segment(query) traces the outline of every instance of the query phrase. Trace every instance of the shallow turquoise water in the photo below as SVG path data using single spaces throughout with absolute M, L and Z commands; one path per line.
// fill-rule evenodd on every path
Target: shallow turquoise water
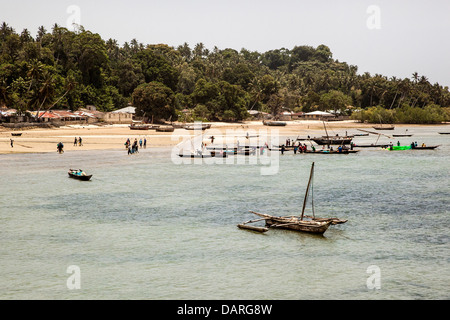
M 437 134 L 443 127 L 414 127 L 414 137 L 402 139 L 442 145 L 434 151 L 405 151 L 391 152 L 375 149 L 362 149 L 360 153 L 349 155 L 295 155 L 290 153 L 280 156 L 278 174 L 261 176 L 262 164 L 174 164 L 168 149 L 146 149 L 136 156 L 129 156 L 123 151 L 68 152 L 64 154 L 0 155 L 0 299 L 357 299 L 450 299 L 449 227 L 450 183 L 450 136 Z M 316 163 L 314 186 L 316 216 L 334 216 L 350 220 L 347 224 L 331 227 L 322 237 L 273 229 L 264 235 L 237 229 L 237 224 L 254 218 L 247 210 L 279 215 L 299 214 L 312 161 Z M 375 290 L 367 288 L 367 267 L 377 265 L 381 272 L 381 289 Z M 66 271 L 71 264 L 80 267 L 81 290 L 69 290 L 66 283 L 70 275 Z M 94 175 L 92 181 L 86 183 L 68 179 L 66 170 L 80 167 Z M 373 137 L 363 137 L 357 141 L 372 143 Z

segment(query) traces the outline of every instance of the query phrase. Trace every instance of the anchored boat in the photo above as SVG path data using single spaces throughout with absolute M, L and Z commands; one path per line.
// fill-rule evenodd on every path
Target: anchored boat
M 309 196 L 312 185 L 312 181 L 314 173 L 314 167 L 315 163 L 313 163 L 303 205 L 301 216 L 276 216 L 250 211 L 252 213 L 260 217 L 259 219 L 247 221 L 237 226 L 241 229 L 245 229 L 258 232 L 266 232 L 271 228 L 279 228 L 288 230 L 318 234 L 322 234 L 326 232 L 330 225 L 342 224 L 347 222 L 347 220 L 343 220 L 336 218 L 316 218 L 314 212 L 314 205 L 313 208 L 313 217 L 305 216 L 306 203 Z M 250 223 L 254 223 L 260 221 L 265 221 L 266 227 L 249 226 Z

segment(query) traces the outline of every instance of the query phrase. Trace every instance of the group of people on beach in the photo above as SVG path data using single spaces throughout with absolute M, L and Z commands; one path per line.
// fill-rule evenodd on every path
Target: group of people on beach
M 60 141 L 57 145 L 57 152 L 61 154 L 64 153 L 64 144 L 61 142 Z M 83 146 L 82 139 L 81 137 L 75 137 L 74 142 L 74 146 Z
M 140 138 L 139 143 L 136 137 L 133 143 L 134 144 L 131 144 L 131 140 L 128 138 L 124 145 L 127 150 L 129 155 L 132 154 L 139 153 L 139 148 L 143 148 L 146 149 L 147 144 L 147 140 L 145 137 L 144 139 Z
M 80 136 L 79 138 L 75 137 L 74 142 L 74 146 L 83 146 L 82 142 L 82 138 Z

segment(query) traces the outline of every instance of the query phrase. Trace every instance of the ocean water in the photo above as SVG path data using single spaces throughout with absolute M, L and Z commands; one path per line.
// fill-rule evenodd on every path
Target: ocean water
M 231 164 L 178 164 L 171 160 L 171 149 L 147 149 L 134 156 L 128 156 L 125 150 L 68 152 L 64 153 L 0 155 L 0 299 L 140 299 L 161 300 L 210 299 L 214 300 L 247 299 L 301 300 L 322 299 L 450 299 L 450 293 L 450 135 L 438 135 L 438 131 L 449 131 L 448 127 L 414 127 L 412 138 L 399 138 L 405 144 L 415 141 L 441 145 L 437 150 L 391 152 L 378 149 L 362 149 L 358 154 L 340 155 L 279 154 L 278 173 L 271 175 L 260 175 L 264 164 L 247 161 Z M 238 229 L 237 224 L 255 218 L 248 210 L 277 215 L 300 214 L 312 161 L 316 166 L 314 184 L 315 212 L 317 216 L 349 219 L 346 224 L 330 227 L 323 237 L 277 229 L 261 234 Z M 69 168 L 81 168 L 94 175 L 90 183 L 73 180 L 66 175 Z M 373 143 L 373 137 L 355 137 L 356 142 Z M 70 265 L 78 268 L 74 282 Z M 74 290 L 68 282 L 79 284 Z

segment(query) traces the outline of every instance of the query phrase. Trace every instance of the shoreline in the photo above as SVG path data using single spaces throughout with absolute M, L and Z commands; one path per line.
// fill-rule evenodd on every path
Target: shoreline
M 0 127 L 0 154 L 39 153 L 47 153 L 56 152 L 56 145 L 60 142 L 64 143 L 64 151 L 113 150 L 125 149 L 124 144 L 127 138 L 131 140 L 147 138 L 147 148 L 174 147 L 184 139 L 192 137 L 199 132 L 183 129 L 177 129 L 172 133 L 158 132 L 154 130 L 142 131 L 130 130 L 129 125 L 110 125 L 106 126 L 86 125 L 72 125 L 58 128 L 45 129 L 41 128 L 18 131 Z M 261 121 L 248 121 L 241 123 L 211 123 L 212 127 L 204 132 L 206 140 L 212 135 L 238 135 L 245 139 L 245 134 L 276 133 L 281 137 L 292 138 L 325 135 L 323 122 L 318 120 L 295 120 L 293 121 L 284 121 L 288 124 L 284 127 L 272 127 L 263 125 Z M 359 133 L 358 129 L 373 130 L 374 124 L 361 123 L 350 120 L 346 121 L 327 122 L 326 125 L 329 136 Z M 409 128 L 429 126 L 439 126 L 437 125 L 425 125 L 395 124 L 396 128 Z M 74 146 L 74 138 L 83 137 L 83 146 Z M 393 131 L 381 131 L 377 133 L 389 135 Z M 22 136 L 12 136 L 12 133 L 22 133 Z M 14 142 L 11 148 L 11 138 Z

